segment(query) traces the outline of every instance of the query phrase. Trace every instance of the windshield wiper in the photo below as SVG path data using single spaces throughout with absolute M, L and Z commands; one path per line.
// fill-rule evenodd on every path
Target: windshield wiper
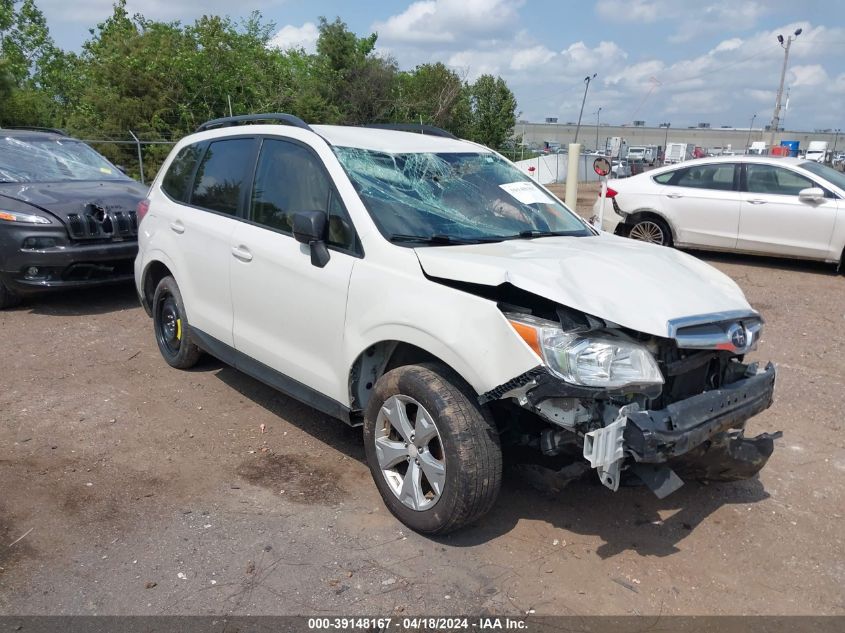
M 425 236 L 401 234 L 391 234 L 388 239 L 392 242 L 410 242 L 431 245 L 461 245 L 500 241 L 501 238 L 460 238 L 442 234 L 436 234 L 429 236 Z
M 535 230 L 525 230 L 515 235 L 508 236 L 502 239 L 529 239 L 545 237 L 562 236 L 577 236 L 586 234 L 582 230 L 566 231 L 547 231 Z

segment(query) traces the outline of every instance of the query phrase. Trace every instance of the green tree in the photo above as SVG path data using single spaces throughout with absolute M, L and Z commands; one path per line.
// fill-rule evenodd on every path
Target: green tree
M 276 29 L 257 12 L 240 21 L 209 14 L 190 24 L 155 21 L 127 13 L 126 0 L 115 0 L 111 15 L 93 27 L 79 54 L 59 50 L 53 42 L 43 15 L 32 0 L 0 0 L 0 125 L 26 124 L 64 127 L 79 137 L 128 141 L 130 130 L 145 140 L 177 140 L 206 120 L 227 115 L 276 111 L 291 112 L 310 122 L 352 124 L 393 121 L 429 123 L 500 148 L 514 124 L 515 100 L 502 79 L 484 76 L 470 86 L 442 63 L 424 64 L 409 72 L 400 72 L 394 59 L 377 53 L 375 32 L 360 38 L 338 17 L 332 22 L 320 17 L 316 54 L 300 50 L 283 51 L 269 44 Z M 97 148 L 118 164 L 135 165 L 135 146 L 104 144 Z M 144 148 L 146 172 L 156 169 L 171 148 L 167 145 L 152 145 Z
M 36 80 L 40 69 L 54 53 L 55 47 L 47 26 L 46 19 L 33 0 L 24 0 L 16 10 L 12 0 L 2 0 L 0 7 L 0 43 L 2 47 L 0 55 L 8 61 L 9 69 L 19 87 L 29 80 Z
M 489 75 L 482 75 L 471 87 L 471 138 L 483 144 L 495 149 L 503 148 L 512 135 L 516 120 L 516 114 L 517 102 L 512 92 L 502 78 Z
M 18 2 L 11 0 L 0 0 L 0 57 L 3 61 L 0 82 L 0 89 L 5 95 L 0 106 L 0 125 L 51 125 L 57 114 L 58 106 L 50 84 L 52 69 L 65 55 L 54 45 L 44 16 L 33 0 Z
M 393 95 L 398 75 L 398 69 L 393 59 L 379 56 L 374 52 L 377 34 L 373 33 L 363 38 L 357 37 L 339 17 L 330 23 L 322 16 L 319 21 L 319 34 L 313 72 L 317 81 L 316 86 L 326 106 L 324 121 L 333 123 L 352 124 L 387 121 L 393 108 Z
M 4 58 L 0 58 L 0 99 L 7 99 L 10 97 L 15 86 L 14 78 L 10 72 L 8 60 Z
M 462 137 L 469 133 L 470 108 L 469 92 L 460 77 L 441 62 L 436 63 L 419 65 L 413 71 L 401 73 L 396 99 L 394 116 L 397 121 L 406 122 L 421 122 L 446 129 Z

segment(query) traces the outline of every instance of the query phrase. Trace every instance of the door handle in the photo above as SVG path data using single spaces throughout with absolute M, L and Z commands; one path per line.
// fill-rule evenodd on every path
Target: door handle
M 185 226 L 178 220 L 170 223 L 170 228 L 178 234 L 183 234 L 185 231 Z
M 752 204 L 757 205 L 766 203 L 766 201 L 761 199 L 753 199 L 746 201 Z
M 232 253 L 234 257 L 242 261 L 247 262 L 252 261 L 253 257 L 250 251 L 246 247 L 242 246 L 232 247 Z
M 676 194 L 672 193 L 670 194 L 666 194 L 666 197 L 673 199 L 677 199 L 682 197 L 682 195 L 680 194 Z

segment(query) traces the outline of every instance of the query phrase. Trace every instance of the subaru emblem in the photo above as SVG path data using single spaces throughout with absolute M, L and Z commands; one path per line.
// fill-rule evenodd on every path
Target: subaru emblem
M 728 333 L 732 344 L 736 350 L 742 350 L 746 348 L 747 341 L 745 329 L 741 323 L 736 323 L 729 326 Z

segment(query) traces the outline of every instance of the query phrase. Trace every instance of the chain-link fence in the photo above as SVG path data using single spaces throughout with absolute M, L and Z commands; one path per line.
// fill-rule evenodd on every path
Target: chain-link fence
M 152 182 L 160 166 L 176 141 L 164 140 L 148 140 L 138 137 L 130 131 L 130 138 L 125 140 L 110 138 L 90 138 L 85 134 L 80 138 L 117 165 L 123 172 L 145 184 Z

